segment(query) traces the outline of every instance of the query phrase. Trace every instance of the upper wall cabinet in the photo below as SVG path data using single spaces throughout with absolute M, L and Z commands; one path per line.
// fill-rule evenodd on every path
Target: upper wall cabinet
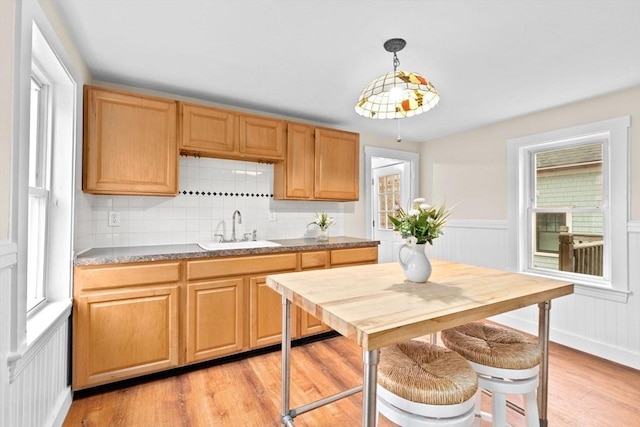
M 356 201 L 359 197 L 359 135 L 355 133 L 317 127 L 296 123 L 288 123 L 287 132 L 287 141 L 285 162 L 274 165 L 274 199 Z
M 223 158 L 250 161 L 276 162 L 284 159 L 284 121 L 266 117 L 245 114 L 233 111 L 184 103 L 179 103 L 180 150 L 186 153 L 208 157 Z
M 359 196 L 359 134 L 355 133 L 322 128 L 316 128 L 315 133 L 315 179 L 314 198 L 319 199 L 352 200 L 358 200 Z
M 232 156 L 237 150 L 237 115 L 229 111 L 182 103 L 178 103 L 180 116 L 179 125 L 180 133 L 179 142 L 180 150 L 187 152 L 216 154 L 222 156 Z
M 171 100 L 128 93 L 89 86 L 85 86 L 84 115 L 84 149 L 83 186 L 84 192 L 100 194 L 165 195 L 177 195 L 177 176 L 178 154 L 176 132 L 176 103 Z

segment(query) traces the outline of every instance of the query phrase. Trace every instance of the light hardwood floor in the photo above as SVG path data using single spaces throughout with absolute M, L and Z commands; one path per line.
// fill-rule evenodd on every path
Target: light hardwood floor
M 185 373 L 168 378 L 146 382 L 119 389 L 75 399 L 63 427 L 208 427 L 213 426 L 252 427 L 279 426 L 280 398 L 280 351 Z M 550 427 L 640 427 L 640 371 L 626 367 L 552 343 L 550 347 L 550 370 L 548 418 Z M 292 406 L 297 407 L 306 403 L 360 384 L 362 372 L 361 349 L 343 337 L 337 337 L 292 348 Z M 348 398 L 298 416 L 295 420 L 296 426 L 347 427 L 360 425 L 361 395 L 357 394 Z M 515 427 L 524 426 L 524 418 L 512 410 L 508 410 L 508 421 Z M 393 426 L 386 419 L 380 418 L 380 427 Z M 490 410 L 489 399 L 485 398 L 482 409 Z

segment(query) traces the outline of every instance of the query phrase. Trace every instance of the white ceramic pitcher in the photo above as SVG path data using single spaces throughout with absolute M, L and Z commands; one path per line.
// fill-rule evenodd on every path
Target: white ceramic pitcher
M 432 266 L 425 253 L 425 244 L 417 244 L 413 245 L 403 244 L 399 250 L 399 262 L 403 269 L 406 279 L 413 282 L 426 282 L 430 277 L 432 270 Z

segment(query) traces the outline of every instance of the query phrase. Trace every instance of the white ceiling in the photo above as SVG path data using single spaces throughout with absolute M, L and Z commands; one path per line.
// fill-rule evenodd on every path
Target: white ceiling
M 405 49 L 398 53 L 401 69 L 421 73 L 435 84 L 442 98 L 433 111 L 400 121 L 404 141 L 423 141 L 640 84 L 640 1 L 595 0 L 579 1 L 462 1 L 254 0 L 52 0 L 61 12 L 94 78 L 322 123 L 339 128 L 396 138 L 396 122 L 363 118 L 352 109 L 365 83 L 392 70 L 392 55 L 383 49 L 383 41 L 399 36 L 407 41 Z

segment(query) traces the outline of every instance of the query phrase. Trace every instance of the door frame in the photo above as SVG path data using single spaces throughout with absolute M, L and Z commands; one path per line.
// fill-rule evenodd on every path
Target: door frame
M 419 188 L 419 178 L 418 169 L 420 154 L 418 153 L 368 146 L 364 146 L 365 162 L 365 212 L 366 238 L 372 239 L 373 235 L 373 224 L 372 209 L 373 205 L 372 192 L 372 158 L 377 157 L 386 158 L 405 161 L 410 163 L 410 186 L 409 195 L 411 200 L 416 199 Z

